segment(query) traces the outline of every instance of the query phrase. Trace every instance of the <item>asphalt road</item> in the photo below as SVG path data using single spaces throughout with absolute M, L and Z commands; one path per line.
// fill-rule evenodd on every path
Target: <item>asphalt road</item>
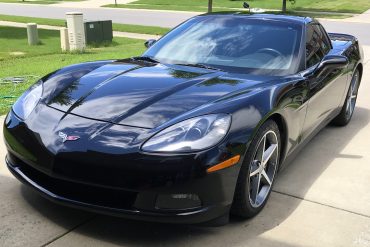
M 193 16 L 197 13 L 177 12 L 142 10 L 121 9 L 103 8 L 94 8 L 84 9 L 60 7 L 53 6 L 25 4 L 19 5 L 3 3 L 0 3 L 0 14 L 50 18 L 57 18 L 61 19 L 65 18 L 65 13 L 71 11 L 79 11 L 84 13 L 85 20 L 100 20 L 109 19 L 116 23 L 120 23 L 146 25 L 169 27 L 173 27 Z M 335 32 L 352 34 L 359 38 L 362 44 L 366 45 L 370 45 L 370 23 L 344 22 L 341 20 L 337 21 L 322 21 L 323 24 L 329 32 Z
M 136 10 L 124 9 L 102 8 L 88 8 L 81 9 L 77 8 L 59 7 L 43 5 L 21 4 L 14 4 L 0 3 L 0 14 L 25 16 L 51 18 L 57 18 L 61 19 L 65 18 L 65 13 L 72 11 L 84 12 L 84 18 L 88 20 L 104 20 L 106 19 L 111 20 L 116 23 L 120 23 L 135 24 L 168 27 L 173 27 L 191 17 L 195 15 L 191 13 L 158 11 Z

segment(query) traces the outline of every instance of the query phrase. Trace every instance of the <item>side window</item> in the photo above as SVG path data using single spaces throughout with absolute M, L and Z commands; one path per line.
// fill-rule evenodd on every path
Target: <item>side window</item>
M 312 24 L 307 26 L 306 35 L 306 67 L 308 68 L 320 62 L 323 58 L 330 50 L 330 44 L 328 40 L 327 41 L 327 37 L 321 30 L 319 25 L 315 24 Z
M 322 34 L 323 34 L 323 40 L 322 38 L 324 46 L 323 47 L 325 55 L 330 52 L 331 46 L 331 41 L 326 33 L 325 29 L 321 26 L 323 25 L 318 25 Z

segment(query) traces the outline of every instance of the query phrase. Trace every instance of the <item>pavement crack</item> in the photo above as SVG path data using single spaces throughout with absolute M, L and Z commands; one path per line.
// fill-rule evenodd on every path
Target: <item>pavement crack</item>
M 46 243 L 40 246 L 41 247 L 45 247 L 49 245 L 59 239 L 63 237 L 71 232 L 84 225 L 90 222 L 96 218 L 98 216 L 96 215 L 91 216 L 93 217 L 88 218 L 85 220 L 79 223 L 67 231 L 62 234 L 55 237 Z
M 370 216 L 365 214 L 360 213 L 353 211 L 341 208 L 330 205 L 307 199 L 306 199 L 302 197 L 297 196 L 282 192 L 274 190 L 272 190 L 272 192 L 283 195 L 291 197 L 312 203 L 328 207 L 334 209 L 349 213 L 364 217 L 370 219 Z

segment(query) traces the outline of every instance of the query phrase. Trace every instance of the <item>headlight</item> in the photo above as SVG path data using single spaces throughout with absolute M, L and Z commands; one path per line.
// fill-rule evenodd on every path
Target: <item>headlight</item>
M 231 123 L 231 119 L 230 115 L 222 114 L 211 114 L 186 120 L 169 127 L 163 130 L 148 140 L 142 147 L 142 151 L 155 152 L 186 152 L 197 151 L 211 147 L 215 145 L 222 140 L 228 131 Z
M 42 95 L 43 91 L 43 85 L 42 81 L 39 81 L 28 89 L 15 103 L 13 106 L 13 110 L 17 116 L 24 120 L 29 116 L 38 103 Z

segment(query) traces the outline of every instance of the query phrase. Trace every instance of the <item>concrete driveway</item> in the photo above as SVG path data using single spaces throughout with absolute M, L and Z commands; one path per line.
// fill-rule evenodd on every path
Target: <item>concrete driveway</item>
M 357 246 L 370 247 L 370 239 L 370 102 L 368 98 L 370 86 L 370 63 L 367 62 L 358 100 L 357 109 L 349 126 L 343 128 L 327 127 L 316 136 L 287 168 L 282 171 L 266 208 L 253 220 L 239 221 L 233 219 L 231 223 L 223 227 L 211 228 L 138 222 L 92 214 L 52 204 L 22 185 L 8 173 L 2 157 L 0 163 L 0 246 L 155 246 L 307 246 Z M 0 157 L 5 155 L 5 146 L 0 142 Z M 365 47 L 366 56 L 370 59 L 370 47 Z

